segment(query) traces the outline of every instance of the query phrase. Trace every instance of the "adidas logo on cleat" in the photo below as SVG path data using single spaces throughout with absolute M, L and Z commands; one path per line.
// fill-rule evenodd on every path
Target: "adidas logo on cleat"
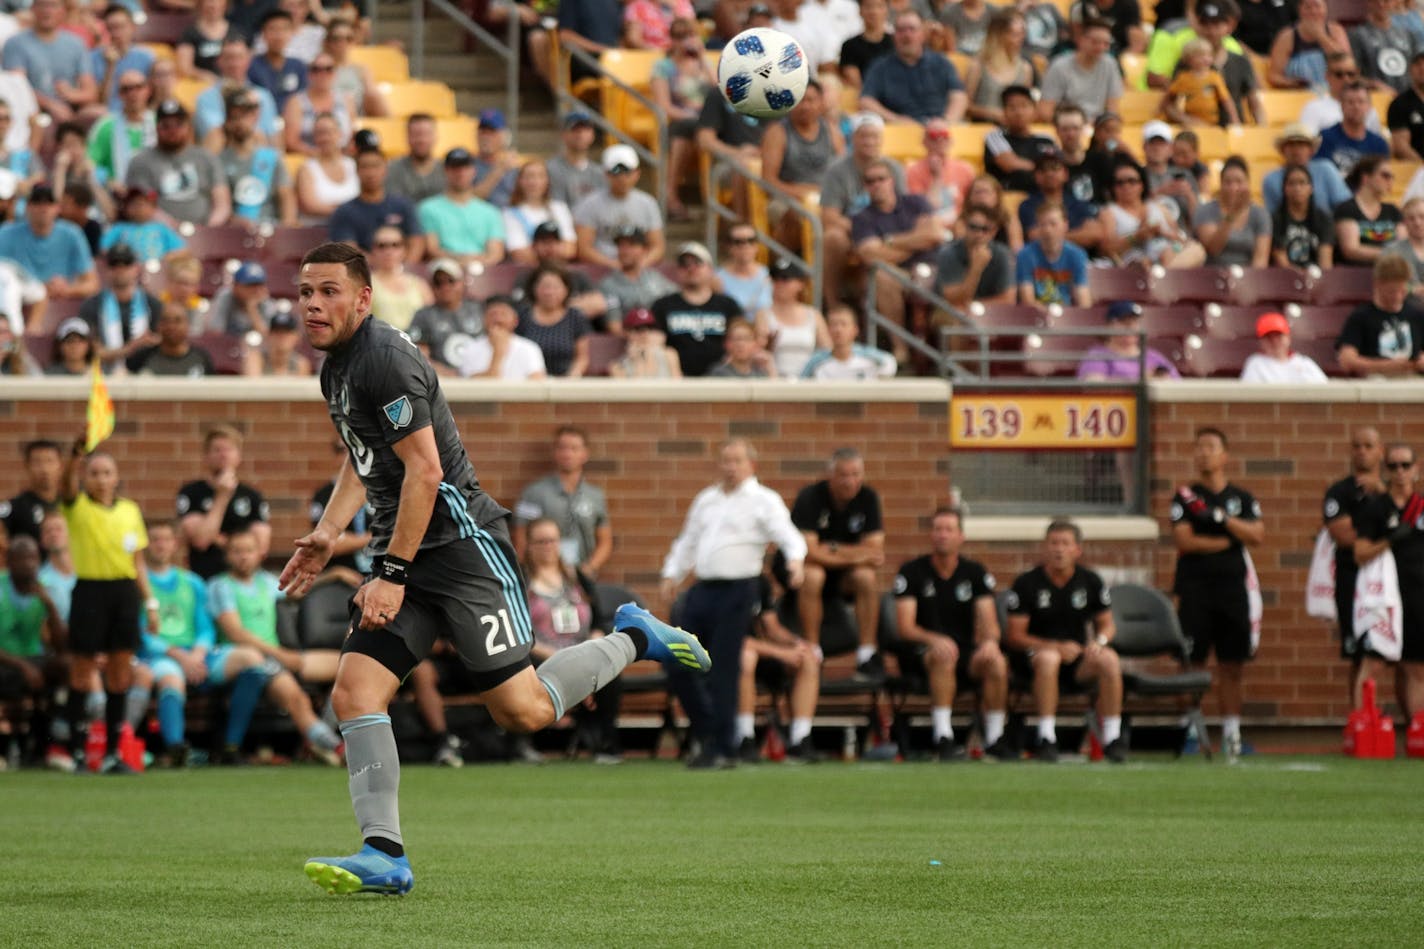
M 700 669 L 701 667 L 692 649 L 689 645 L 682 643 L 671 643 L 668 647 L 678 660 L 682 664 L 694 669 Z

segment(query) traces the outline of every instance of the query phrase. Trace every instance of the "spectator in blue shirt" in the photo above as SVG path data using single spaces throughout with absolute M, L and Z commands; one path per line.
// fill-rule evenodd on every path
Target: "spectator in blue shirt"
M 1276 146 L 1283 159 L 1283 167 L 1269 172 L 1262 181 L 1262 191 L 1266 209 L 1272 214 L 1280 207 L 1283 195 L 1283 183 L 1285 166 L 1301 166 L 1307 168 L 1312 180 L 1314 199 L 1317 207 L 1328 215 L 1340 204 L 1353 199 L 1353 194 L 1332 162 L 1322 158 L 1313 158 L 1320 140 L 1304 123 L 1296 122 L 1285 126 L 1276 139 Z
M 1340 122 L 1321 130 L 1320 141 L 1315 158 L 1329 160 L 1335 165 L 1342 177 L 1347 177 L 1362 156 L 1374 154 L 1387 158 L 1391 155 L 1389 142 L 1381 135 L 1368 129 L 1367 120 L 1372 107 L 1369 89 L 1363 82 L 1353 82 L 1340 95 L 1342 118 Z
M 1066 240 L 1068 218 L 1060 204 L 1044 204 L 1039 209 L 1035 225 L 1038 237 L 1026 244 L 1017 256 L 1017 280 L 1021 303 L 1045 308 L 1051 305 L 1088 307 L 1093 304 L 1087 284 L 1087 256 L 1083 249 Z
M 624 11 L 622 0 L 572 0 L 560 4 L 558 13 L 559 41 L 564 47 L 578 50 L 596 59 L 603 52 L 621 46 Z M 576 59 L 571 62 L 571 80 L 592 76 L 592 71 Z
M 31 190 L 23 220 L 0 226 L 0 257 L 12 259 L 44 285 L 51 299 L 81 299 L 98 292 L 99 282 L 85 235 L 76 225 L 58 218 L 59 210 L 53 190 L 47 185 L 38 185 Z
M 0 69 L 24 72 L 33 89 L 40 109 L 57 121 L 74 119 L 79 108 L 95 103 L 97 96 L 97 86 L 91 73 L 84 43 L 74 34 L 61 29 L 65 11 L 62 0 L 35 0 L 31 7 L 33 27 L 8 38 L 0 55 Z
M 248 74 L 254 63 L 249 43 L 242 34 L 233 32 L 224 39 L 217 58 L 218 80 L 198 94 L 195 104 L 194 120 L 196 140 L 215 152 L 221 149 L 220 140 L 214 139 L 214 131 L 222 128 L 226 119 L 225 89 L 233 86 L 248 88 L 258 101 L 258 113 L 257 128 L 267 143 L 281 146 L 277 136 L 279 111 L 272 93 L 260 85 L 249 85 Z
M 114 113 L 122 111 L 122 102 L 118 87 L 118 78 L 132 70 L 147 76 L 156 58 L 151 50 L 134 45 L 136 30 L 133 12 L 120 4 L 112 4 L 103 11 L 103 19 L 110 41 L 90 51 L 90 69 L 97 84 L 99 101 L 106 104 L 107 112 Z
M 923 123 L 932 118 L 942 118 L 951 125 L 961 120 L 967 106 L 967 96 L 955 66 L 942 54 L 926 49 L 924 24 L 917 12 L 906 12 L 897 17 L 895 22 L 893 54 L 880 57 L 868 69 L 861 89 L 860 108 L 880 114 L 886 121 Z
M 1097 206 L 1075 198 L 1067 188 L 1068 172 L 1065 156 L 1056 149 L 1042 154 L 1035 159 L 1034 178 L 1036 188 L 1019 206 L 1018 215 L 1026 239 L 1031 240 L 1039 237 L 1035 229 L 1038 212 L 1049 205 L 1059 205 L 1065 213 L 1068 227 L 1067 240 L 1090 252 L 1096 252 L 1102 238 L 1102 227 L 1098 219 Z
M 158 197 L 155 191 L 135 187 L 127 189 L 122 207 L 122 218 L 107 229 L 100 239 L 100 249 L 107 252 L 120 244 L 131 249 L 140 262 L 160 261 L 169 254 L 185 248 L 185 241 L 167 222 L 155 218 Z
M 277 113 L 281 112 L 289 96 L 307 89 L 307 67 L 299 61 L 286 56 L 286 48 L 292 37 L 295 28 L 291 15 L 282 10 L 274 9 L 261 19 L 261 35 L 266 47 L 265 54 L 251 63 L 247 77 L 250 82 L 268 91 L 275 102 Z
M 367 148 L 359 151 L 355 161 L 360 190 L 357 197 L 337 207 L 329 219 L 330 240 L 351 243 L 368 252 L 372 250 L 376 230 L 384 226 L 394 227 L 400 230 L 405 240 L 407 260 L 423 259 L 425 246 L 424 232 L 415 208 L 407 198 L 391 194 L 386 190 L 387 160 L 379 148 Z

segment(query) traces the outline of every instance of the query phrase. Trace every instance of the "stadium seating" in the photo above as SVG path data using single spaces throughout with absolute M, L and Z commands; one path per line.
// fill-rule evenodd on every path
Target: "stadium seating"
M 190 13 L 176 12 L 147 12 L 135 17 L 135 42 L 140 43 L 166 44 L 174 47 L 194 18 Z
M 621 358 L 626 348 L 626 340 L 622 337 L 606 333 L 591 333 L 589 337 L 589 362 L 586 374 L 590 376 L 608 376 L 610 365 Z
M 395 46 L 387 45 L 370 45 L 351 48 L 348 59 L 353 64 L 366 66 L 370 71 L 375 81 L 396 83 L 410 80 L 408 60 L 404 52 Z
M 1178 364 L 1183 373 L 1201 377 L 1220 376 L 1238 377 L 1247 358 L 1259 350 L 1259 346 L 1255 339 L 1223 339 L 1193 335 L 1186 340 L 1182 358 Z
M 1203 328 L 1207 337 L 1218 340 L 1253 339 L 1255 335 L 1255 324 L 1261 314 L 1272 311 L 1275 307 L 1268 305 L 1244 306 L 1211 304 L 1203 308 Z
M 299 261 L 315 245 L 327 239 L 327 229 L 323 226 L 279 227 L 264 240 L 261 246 L 262 256 L 266 262 L 284 261 Z
M 1088 278 L 1090 292 L 1094 300 L 1122 300 L 1140 303 L 1154 302 L 1148 275 L 1146 271 L 1135 267 L 1094 267 L 1089 269 Z
M 1162 303 L 1197 302 L 1225 302 L 1231 298 L 1227 272 L 1222 268 L 1203 267 L 1199 268 L 1170 269 L 1152 274 L 1151 292 L 1155 300 Z
M 1341 265 L 1332 268 L 1322 273 L 1321 277 L 1312 284 L 1311 302 L 1325 305 L 1334 304 L 1367 302 L 1371 299 L 1373 287 L 1373 276 L 1371 268 Z
M 1304 305 L 1286 307 L 1285 313 L 1291 320 L 1293 340 L 1328 340 L 1332 342 L 1337 338 L 1349 313 L 1354 309 L 1353 305 Z
M 1239 304 L 1252 304 L 1258 301 L 1277 303 L 1304 302 L 1310 299 L 1312 281 L 1304 274 L 1293 269 L 1272 267 L 1247 270 L 1242 278 L 1233 278 L 1229 280 L 1231 300 Z
M 203 261 L 235 259 L 242 260 L 249 259 L 257 255 L 260 244 L 257 236 L 246 228 L 238 225 L 212 227 L 185 223 L 178 228 L 186 243 L 186 251 Z

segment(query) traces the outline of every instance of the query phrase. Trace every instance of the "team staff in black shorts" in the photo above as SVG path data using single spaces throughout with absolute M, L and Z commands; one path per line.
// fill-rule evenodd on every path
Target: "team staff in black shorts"
M 1390 444 L 1385 453 L 1386 492 L 1368 498 L 1355 517 L 1355 527 L 1358 534 L 1354 547 L 1356 561 L 1362 567 L 1388 550 L 1392 551 L 1395 559 L 1402 607 L 1403 636 L 1400 660 L 1404 666 L 1407 683 L 1404 701 L 1406 716 L 1424 708 L 1424 496 L 1418 492 L 1419 469 L 1414 449 L 1408 445 Z M 1381 681 L 1389 662 L 1365 645 L 1360 677 Z
M 148 628 L 158 629 L 158 602 L 152 595 L 143 554 L 148 544 L 144 520 L 136 502 L 118 496 L 119 474 L 113 457 L 101 451 L 85 456 L 83 437 L 74 442 L 62 479 L 59 505 L 69 530 L 71 558 L 77 579 L 72 596 L 69 621 L 71 660 L 68 710 L 74 758 L 80 760 L 86 737 L 78 724 L 85 721 L 85 701 L 101 657 L 106 657 L 103 679 L 106 696 L 105 710 L 108 750 L 101 770 L 107 773 L 133 773 L 117 755 L 126 699 L 133 677 L 132 660 L 140 642 L 140 614 L 147 613 Z
M 1060 690 L 1095 684 L 1105 757 L 1118 764 L 1126 760 L 1127 749 L 1121 738 L 1122 681 L 1118 654 L 1109 646 L 1115 633 L 1109 592 L 1099 574 L 1078 565 L 1082 555 L 1080 528 L 1069 520 L 1055 520 L 1047 527 L 1042 564 L 1018 577 L 1007 596 L 1008 622 L 1006 641 L 1017 673 L 1032 677 L 1038 716 L 1038 736 L 1034 756 L 1049 763 L 1058 759 L 1056 713 Z
M 1356 707 L 1361 658 L 1357 649 L 1358 642 L 1353 631 L 1353 608 L 1357 566 L 1353 549 L 1357 538 L 1353 519 L 1370 497 L 1385 490 L 1381 476 L 1383 448 L 1379 432 L 1374 427 L 1364 427 L 1354 432 L 1351 439 L 1351 474 L 1330 485 L 1324 496 L 1322 513 L 1324 525 L 1335 545 L 1335 601 L 1341 648 L 1341 657 L 1351 662 L 1349 689 L 1352 707 Z
M 1182 629 L 1192 644 L 1191 662 L 1203 666 L 1214 649 L 1217 663 L 1215 678 L 1223 720 L 1223 741 L 1229 761 L 1239 756 L 1241 747 L 1240 720 L 1243 698 L 1243 667 L 1256 653 L 1248 598 L 1246 548 L 1261 544 L 1266 539 L 1260 504 L 1250 493 L 1228 481 L 1225 471 L 1229 458 L 1226 434 L 1212 427 L 1197 431 L 1193 457 L 1199 480 L 1179 489 L 1170 507 L 1172 534 L 1178 554 L 1174 586 Z
M 958 685 L 962 680 L 969 687 L 977 683 L 983 712 L 986 753 L 1001 759 L 1013 757 L 1013 751 L 1003 739 L 1007 694 L 1007 662 L 999 647 L 1000 632 L 994 600 L 995 578 L 982 564 L 959 555 L 965 540 L 961 513 L 955 508 L 940 508 L 931 516 L 931 552 L 902 565 L 894 581 L 899 639 L 911 648 L 900 657 L 901 663 L 922 662 L 928 677 L 934 742 L 940 761 L 964 760 L 965 746 L 955 741 L 950 713 Z
M 824 609 L 823 596 L 844 596 L 853 598 L 858 633 L 857 668 L 862 678 L 883 679 L 883 665 L 877 651 L 880 590 L 877 571 L 884 561 L 884 533 L 879 495 L 865 483 L 864 459 L 855 448 L 840 448 L 831 455 L 828 478 L 805 487 L 799 492 L 791 511 L 791 520 L 807 542 L 803 584 L 795 594 L 803 634 L 812 644 L 819 644 Z

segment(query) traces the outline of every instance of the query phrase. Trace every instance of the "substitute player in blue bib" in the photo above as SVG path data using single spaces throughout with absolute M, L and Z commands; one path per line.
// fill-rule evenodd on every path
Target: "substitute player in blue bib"
M 560 651 L 534 671 L 528 656 L 533 639 L 523 581 L 508 534 L 509 513 L 482 491 L 432 367 L 406 335 L 371 316 L 371 282 L 368 260 L 349 244 L 327 243 L 314 248 L 302 261 L 298 290 L 306 339 L 326 354 L 320 385 L 335 427 L 349 450 L 319 524 L 302 539 L 280 578 L 281 589 L 300 596 L 325 568 L 338 537 L 363 503 L 371 505 L 373 576 L 353 597 L 353 628 L 344 645 L 332 699 L 346 745 L 351 797 L 365 846 L 352 856 L 312 858 L 305 866 L 307 876 L 330 893 L 406 893 L 414 885 L 400 830 L 398 808 L 399 760 L 387 708 L 401 682 L 429 652 L 437 637 L 448 636 L 481 692 L 483 702 L 499 725 L 516 733 L 538 730 L 614 679 L 630 662 L 646 657 L 705 671 L 711 659 L 694 636 L 666 624 L 629 602 L 616 610 L 611 634 Z

